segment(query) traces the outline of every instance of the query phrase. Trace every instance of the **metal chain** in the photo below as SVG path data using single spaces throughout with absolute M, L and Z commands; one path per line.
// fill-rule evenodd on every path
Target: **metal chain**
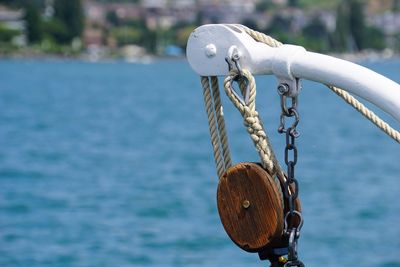
M 299 185 L 297 180 L 295 177 L 295 167 L 297 163 L 298 155 L 297 147 L 295 141 L 299 135 L 297 128 L 300 118 L 297 109 L 298 101 L 297 96 L 293 97 L 288 97 L 289 87 L 287 84 L 280 84 L 278 87 L 278 92 L 281 98 L 281 108 L 282 110 L 280 118 L 280 124 L 278 130 L 279 133 L 285 133 L 286 144 L 284 154 L 284 159 L 287 166 L 287 178 L 284 187 L 284 196 L 288 199 L 289 211 L 285 214 L 284 223 L 284 233 L 288 238 L 288 260 L 284 265 L 284 267 L 295 266 L 303 267 L 305 265 L 298 259 L 297 248 L 297 242 L 300 236 L 300 231 L 303 225 L 303 221 L 301 213 L 295 209 L 295 202 L 299 193 Z M 285 123 L 285 119 L 292 117 L 295 119 L 290 127 L 286 128 Z M 291 98 L 291 106 L 288 107 L 287 102 L 287 98 Z

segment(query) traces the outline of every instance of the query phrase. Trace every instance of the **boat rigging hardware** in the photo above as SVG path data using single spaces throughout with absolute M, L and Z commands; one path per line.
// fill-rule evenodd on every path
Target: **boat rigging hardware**
M 329 56 L 307 51 L 302 47 L 284 44 L 264 34 L 239 24 L 211 24 L 201 26 L 193 31 L 188 40 L 187 47 L 187 58 L 193 70 L 203 77 L 202 84 L 206 85 L 206 77 L 226 76 L 229 72 L 224 61 L 230 48 L 235 45 L 240 52 L 240 64 L 243 69 L 247 69 L 254 75 L 267 75 L 274 74 L 281 83 L 293 84 L 295 77 L 319 82 L 325 85 L 398 143 L 400 143 L 400 132 L 393 128 L 350 94 L 356 95 L 375 105 L 392 116 L 400 123 L 400 84 L 357 64 Z
M 237 46 L 231 46 L 229 49 L 226 57 L 225 60 L 228 64 L 228 72 L 229 72 L 233 69 L 232 66 L 232 64 L 233 62 L 236 67 L 236 68 L 239 72 L 240 76 L 243 76 L 243 72 L 239 61 L 241 57 L 241 54 L 238 49 Z
M 229 151 L 222 147 L 228 148 L 226 133 L 219 130 L 219 126 L 223 125 L 222 108 L 218 95 L 218 81 L 216 77 L 210 77 L 211 81 L 206 77 L 202 77 L 202 83 L 205 95 L 206 110 L 209 121 L 211 139 L 213 146 L 218 175 L 220 179 L 218 186 L 218 209 L 220 217 L 226 231 L 233 242 L 246 251 L 258 253 L 261 260 L 269 260 L 272 266 L 282 267 L 287 263 L 291 264 L 295 263 L 294 257 L 290 257 L 291 261 L 285 259 L 283 255 L 295 255 L 297 251 L 297 242 L 288 243 L 290 235 L 286 234 L 289 230 L 285 230 L 285 225 L 291 226 L 296 219 L 285 215 L 292 210 L 291 215 L 295 211 L 300 211 L 300 203 L 297 196 L 290 201 L 289 197 L 295 190 L 293 183 L 285 184 L 287 180 L 275 156 L 262 123 L 256 110 L 256 85 L 254 77 L 247 69 L 242 69 L 240 64 L 235 64 L 234 58 L 237 62 L 241 58 L 235 55 L 239 53 L 232 49 L 232 56 L 226 58 L 230 72 L 224 81 L 224 88 L 228 97 L 243 117 L 246 128 L 260 157 L 262 168 L 258 167 L 252 163 L 241 163 L 231 166 L 225 163 L 225 155 L 229 155 Z M 285 104 L 286 113 L 291 114 L 294 109 L 296 113 L 297 102 L 288 108 Z M 269 186 L 254 187 L 254 183 L 269 184 Z M 233 88 L 233 83 L 237 83 L 239 88 L 238 94 Z M 289 187 L 290 194 L 284 194 L 285 187 Z M 246 182 L 253 189 L 246 191 Z M 228 201 L 232 199 L 236 199 L 241 196 L 237 201 Z M 218 104 L 212 109 L 212 103 Z M 250 205 L 244 204 L 247 199 Z M 289 129 L 289 133 L 295 133 Z M 254 218 L 258 218 L 257 224 Z M 233 228 L 229 225 L 237 225 Z M 216 115 L 218 120 L 213 119 Z M 209 95 L 210 89 L 213 93 Z
M 303 47 L 283 44 L 269 36 L 240 25 L 203 25 L 192 32 L 187 44 L 187 57 L 191 66 L 201 77 L 205 105 L 208 119 L 210 134 L 218 176 L 220 178 L 219 189 L 221 193 L 217 204 L 227 204 L 218 208 L 224 225 L 224 217 L 231 226 L 233 221 L 243 228 L 233 227 L 232 233 L 225 228 L 233 241 L 245 250 L 258 253 L 261 260 L 268 259 L 273 267 L 305 266 L 298 258 L 297 245 L 303 223 L 298 195 L 299 191 L 298 181 L 295 177 L 295 166 L 298 158 L 295 140 L 299 135 L 297 128 L 300 118 L 297 108 L 300 89 L 300 78 L 316 81 L 324 84 L 396 141 L 400 143 L 400 132 L 392 128 L 349 93 L 352 93 L 378 106 L 400 122 L 400 85 L 381 75 L 355 64 L 328 56 L 306 51 Z M 274 74 L 279 82 L 278 90 L 281 100 L 280 124 L 278 130 L 281 134 L 285 133 L 285 162 L 287 166 L 287 177 L 283 172 L 276 158 L 261 121 L 255 108 L 255 98 L 256 92 L 254 75 L 267 75 Z M 244 123 L 260 157 L 262 167 L 254 163 L 243 163 L 232 166 L 219 91 L 218 76 L 225 76 L 224 87 L 226 93 L 243 117 Z M 265 194 L 272 196 L 275 204 L 264 210 L 258 210 L 257 200 L 249 198 L 255 194 L 246 194 L 237 200 L 238 193 L 244 193 L 243 180 L 249 184 L 250 191 L 261 188 L 254 185 L 253 180 L 267 186 L 259 195 L 260 203 L 272 203 L 265 200 Z M 277 213 L 278 217 L 259 220 L 261 224 L 266 226 L 263 237 L 267 237 L 263 242 L 248 243 L 254 225 L 254 211 L 265 216 L 267 212 Z M 233 88 L 233 81 L 238 84 L 242 98 Z M 237 173 L 238 182 L 236 187 L 232 187 L 232 180 Z M 287 129 L 285 124 L 288 117 L 294 121 Z M 246 214 L 250 219 L 245 224 L 241 221 Z M 268 237 L 278 237 L 278 244 Z M 229 234 L 237 233 L 240 240 Z M 226 207 L 233 207 L 237 212 L 233 212 Z M 276 225 L 266 225 L 266 222 L 272 222 Z M 277 187 L 281 193 L 276 195 Z M 238 232 L 234 229 L 246 229 Z M 228 196 L 233 191 L 232 198 Z M 227 217 L 221 216 L 225 212 Z M 282 255 L 288 255 L 287 259 Z
M 284 160 L 287 167 L 287 175 L 283 191 L 285 196 L 288 200 L 289 210 L 285 215 L 284 222 L 284 234 L 289 238 L 288 247 L 288 260 L 283 267 L 292 266 L 305 266 L 298 258 L 297 249 L 297 242 L 300 236 L 300 231 L 303 224 L 303 219 L 301 213 L 295 209 L 295 200 L 297 199 L 299 192 L 299 184 L 295 176 L 295 168 L 298 158 L 298 153 L 295 141 L 300 135 L 297 128 L 300 118 L 299 114 L 297 110 L 298 104 L 298 95 L 292 96 L 290 94 L 290 85 L 283 83 L 278 85 L 277 91 L 281 99 L 281 107 L 280 124 L 277 131 L 282 134 L 285 133 L 285 138 L 286 144 L 284 152 Z M 290 127 L 286 128 L 285 123 L 285 119 L 290 117 L 294 117 L 294 121 Z M 291 98 L 291 106 L 287 107 L 287 98 Z M 300 87 L 300 82 L 297 78 L 296 85 Z
M 290 128 L 293 135 L 297 138 L 299 134 L 296 129 L 300 119 L 299 113 L 297 112 L 298 98 L 298 94 L 300 90 L 300 82 L 297 78 L 295 83 L 297 88 L 294 91 L 288 84 L 284 83 L 279 84 L 277 89 L 280 96 L 281 102 L 280 100 L 281 106 L 280 125 L 278 129 L 278 133 L 284 133 L 288 130 L 285 127 L 285 118 L 294 117 L 294 122 Z M 289 97 L 291 100 L 291 105 L 289 108 L 287 105 L 287 100 Z M 296 92 L 296 94 L 291 93 L 289 92 Z
M 225 229 L 233 242 L 246 251 L 258 252 L 261 260 L 269 259 L 273 266 L 283 266 L 284 262 L 278 260 L 283 255 L 289 255 L 289 260 L 285 263 L 292 264 L 297 262 L 297 241 L 302 222 L 300 212 L 300 203 L 297 197 L 297 184 L 287 179 L 277 161 L 255 106 L 256 86 L 254 76 L 246 69 L 241 70 L 248 84 L 244 83 L 239 71 L 233 68 L 224 81 L 224 88 L 227 95 L 242 115 L 248 132 L 259 154 L 264 171 L 260 171 L 260 175 L 251 174 L 247 171 L 245 166 L 252 166 L 251 169 L 257 169 L 254 165 L 247 163 L 236 164 L 227 170 L 220 180 L 218 187 L 218 210 Z M 235 199 L 240 195 L 247 197 L 241 190 L 245 191 L 246 180 L 251 180 L 254 185 L 258 179 L 265 181 L 276 180 L 270 186 L 265 189 L 264 198 L 258 198 L 269 203 L 272 199 L 267 197 L 275 190 L 280 191 L 284 206 L 279 207 L 274 205 L 262 210 L 260 201 L 246 212 L 236 210 L 236 203 L 226 203 L 226 199 Z M 296 129 L 298 119 L 297 110 L 297 96 L 292 97 L 285 94 L 285 100 L 281 112 L 296 119 L 292 126 L 287 131 L 288 136 L 298 136 Z M 272 216 L 261 222 L 261 226 L 253 220 L 253 225 L 247 225 L 242 216 L 246 214 L 260 218 L 260 214 L 282 214 L 277 218 L 282 231 L 278 231 L 273 224 L 277 222 Z M 269 235 L 268 241 L 264 241 L 261 246 L 256 246 L 250 237 L 255 235 L 264 238 Z M 238 190 L 234 185 L 239 172 L 243 189 Z M 238 229 L 247 229 L 248 238 L 241 236 L 244 232 L 232 229 L 229 225 L 237 225 Z M 238 96 L 233 87 L 234 82 L 238 83 L 242 97 Z M 296 234 L 293 242 L 289 243 L 290 232 L 292 228 Z M 293 104 L 289 108 L 286 102 L 287 97 L 292 99 Z M 234 215 L 228 215 L 230 210 L 238 211 Z M 248 95 L 249 101 L 242 101 Z M 298 157 L 296 149 L 294 157 Z M 294 164 L 291 169 L 294 174 Z M 234 198 L 231 192 L 236 192 Z M 248 88 L 249 94 L 245 94 Z M 289 138 L 289 142 L 295 143 Z M 242 201 L 239 206 L 243 206 Z M 254 227 L 254 230 L 249 230 Z
M 237 73 L 233 79 L 233 81 L 236 81 L 239 85 L 239 87 L 241 83 L 246 84 L 246 90 L 245 90 L 243 99 L 241 98 L 233 88 L 233 84 L 231 82 L 231 88 L 233 93 L 241 103 L 243 105 L 248 105 L 249 103 L 250 88 L 248 79 L 244 73 L 240 63 L 241 54 L 236 46 L 231 46 L 228 51 L 228 54 L 225 59 L 228 65 L 228 69 L 230 73 L 233 69 L 233 65 L 234 65 L 237 71 Z

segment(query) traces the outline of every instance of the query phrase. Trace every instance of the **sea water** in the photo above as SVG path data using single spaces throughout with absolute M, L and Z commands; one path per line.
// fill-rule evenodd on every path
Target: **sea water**
M 268 266 L 268 262 L 260 262 L 257 255 L 244 252 L 234 245 L 224 231 L 216 210 L 216 191 L 218 180 L 216 176 L 199 78 L 184 61 L 159 61 L 149 64 L 129 64 L 120 62 L 90 63 L 76 61 L 4 60 L 0 62 L 0 266 L 80 266 Z M 400 267 L 400 146 L 322 85 L 304 81 L 299 103 L 301 136 L 298 140 L 299 160 L 296 169 L 305 222 L 299 243 L 299 257 L 309 266 L 363 266 Z M 276 79 L 271 77 L 257 77 L 257 106 L 279 159 L 283 160 L 284 136 L 277 134 L 280 110 Z M 233 162 L 258 161 L 257 154 L 243 126 L 242 118 L 229 101 L 223 98 Z M 367 62 L 362 64 L 400 83 L 400 60 Z M 399 129 L 399 124 L 388 116 L 377 112 Z

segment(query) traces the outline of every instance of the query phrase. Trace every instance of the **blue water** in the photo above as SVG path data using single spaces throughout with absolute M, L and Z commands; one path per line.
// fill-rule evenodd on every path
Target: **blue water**
M 95 64 L 73 61 L 41 61 L 14 60 L 0 62 L 0 266 L 237 266 L 267 266 L 267 262 L 260 262 L 256 254 L 249 254 L 236 247 L 225 234 L 216 211 L 216 191 L 217 183 L 199 79 L 184 61 L 162 61 L 147 65 L 116 63 L 101 63 Z M 307 266 L 369 266 L 400 267 L 400 163 L 400 150 L 398 145 L 323 86 L 309 82 L 304 84 L 300 102 L 301 123 L 300 127 L 298 176 L 305 219 L 305 223 L 300 241 L 300 256 Z M 279 158 L 283 157 L 283 137 L 276 133 L 279 119 L 279 106 L 275 78 L 258 78 L 258 106 Z M 257 157 L 237 111 L 224 99 L 225 111 L 234 161 L 255 161 Z M 369 67 L 400 83 L 400 61 L 364 62 Z M 389 116 L 384 117 L 400 128 Z

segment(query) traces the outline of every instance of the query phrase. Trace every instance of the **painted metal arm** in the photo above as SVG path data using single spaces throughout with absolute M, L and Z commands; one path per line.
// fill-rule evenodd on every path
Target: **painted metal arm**
M 216 76 L 227 75 L 229 71 L 226 59 L 232 57 L 232 51 L 235 46 L 239 54 L 240 65 L 255 75 L 264 75 L 273 74 L 281 81 L 292 81 L 296 78 L 311 80 L 341 88 L 370 102 L 391 115 L 400 123 L 400 85 L 393 81 L 379 74 L 359 65 L 333 57 L 306 51 L 302 46 L 284 45 L 274 48 L 262 43 L 257 42 L 237 26 L 232 24 L 211 24 L 198 27 L 189 38 L 187 48 L 187 58 L 194 71 L 202 76 Z

